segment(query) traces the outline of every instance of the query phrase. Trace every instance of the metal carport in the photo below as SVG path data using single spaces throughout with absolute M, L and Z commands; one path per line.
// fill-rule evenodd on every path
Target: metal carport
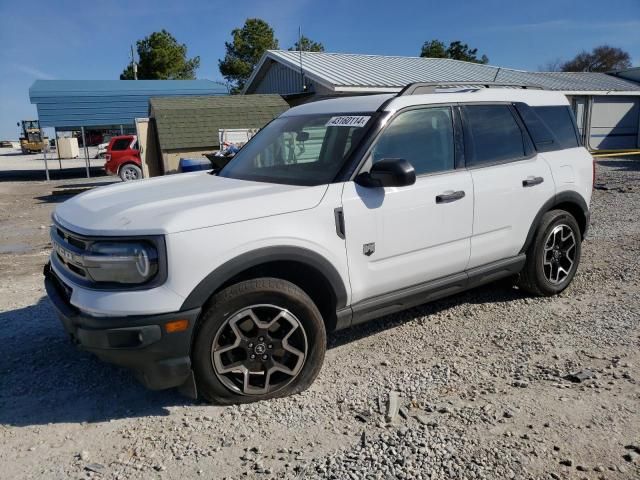
M 226 87 L 215 82 L 206 80 L 36 80 L 29 90 L 30 102 L 36 105 L 41 127 L 53 127 L 56 132 L 64 130 L 82 130 L 87 176 L 89 178 L 89 161 L 84 130 L 89 127 L 98 127 L 121 126 L 134 127 L 136 118 L 143 118 L 148 116 L 150 97 L 165 97 L 199 95 L 228 95 Z M 49 174 L 45 152 L 45 167 L 48 180 Z

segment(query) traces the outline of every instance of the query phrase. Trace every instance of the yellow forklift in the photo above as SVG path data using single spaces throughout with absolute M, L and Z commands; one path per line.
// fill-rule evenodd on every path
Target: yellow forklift
M 20 146 L 23 154 L 42 152 L 48 145 L 48 137 L 43 137 L 43 133 L 37 120 L 24 120 L 17 123 L 17 126 L 21 128 Z

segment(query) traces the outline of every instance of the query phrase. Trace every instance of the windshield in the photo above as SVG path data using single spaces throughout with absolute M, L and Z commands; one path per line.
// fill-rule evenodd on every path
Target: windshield
M 332 182 L 348 156 L 361 140 L 373 117 L 372 113 L 352 115 L 329 114 L 279 117 L 270 123 L 254 136 L 217 175 L 224 177 L 245 180 L 296 185 L 315 186 Z

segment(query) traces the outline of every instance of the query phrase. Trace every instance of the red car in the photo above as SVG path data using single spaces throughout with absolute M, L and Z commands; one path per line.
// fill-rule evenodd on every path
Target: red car
M 107 148 L 105 156 L 106 162 L 104 166 L 105 170 L 108 175 L 119 175 L 123 181 L 129 181 L 141 179 L 143 176 L 139 148 L 136 135 L 124 135 L 112 137 Z

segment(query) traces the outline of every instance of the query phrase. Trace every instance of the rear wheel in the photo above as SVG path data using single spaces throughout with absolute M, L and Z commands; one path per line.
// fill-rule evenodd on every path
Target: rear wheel
M 532 243 L 527 252 L 527 260 L 519 280 L 519 286 L 525 290 L 536 295 L 551 296 L 561 292 L 570 284 L 577 270 L 581 254 L 581 232 L 576 220 L 571 214 L 563 210 L 553 210 L 544 214 L 537 232 Z
M 137 165 L 131 164 L 124 164 L 120 169 L 119 174 L 120 178 L 124 181 L 129 181 L 138 180 L 142 178 L 142 170 Z
M 323 320 L 316 306 L 304 291 L 290 282 L 272 278 L 260 278 L 235 284 L 217 294 L 204 312 L 193 348 L 193 363 L 198 392 L 209 401 L 220 404 L 244 403 L 293 394 L 304 390 L 310 386 L 320 371 L 326 348 L 326 334 Z

